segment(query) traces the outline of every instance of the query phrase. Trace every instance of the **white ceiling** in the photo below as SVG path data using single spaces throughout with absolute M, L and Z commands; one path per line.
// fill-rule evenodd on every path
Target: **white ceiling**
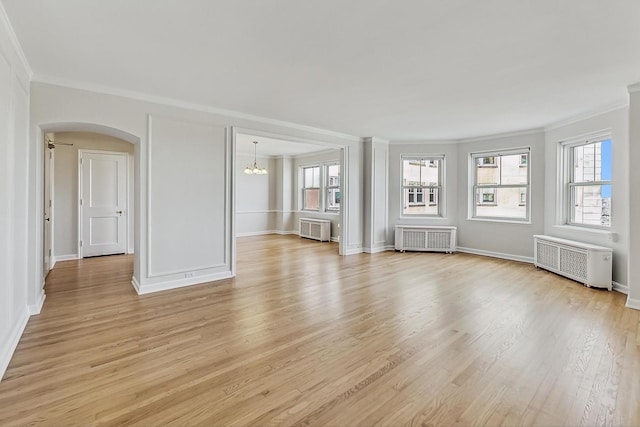
M 257 157 L 280 156 L 295 156 L 317 152 L 324 151 L 332 147 L 309 143 L 304 143 L 266 137 L 239 133 L 236 136 L 236 153 L 254 156 L 254 146 L 253 141 L 257 141 L 256 151 Z
M 1 0 L 38 80 L 108 87 L 242 112 L 351 134 L 392 139 L 425 139 L 462 138 L 539 127 L 626 100 L 626 85 L 640 81 L 640 1 L 634 0 L 269 0 Z

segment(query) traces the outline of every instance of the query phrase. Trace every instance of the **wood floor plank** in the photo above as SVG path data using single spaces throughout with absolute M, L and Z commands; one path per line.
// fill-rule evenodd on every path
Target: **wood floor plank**
M 262 236 L 238 239 L 238 270 L 236 278 L 138 297 L 130 285 L 133 256 L 112 256 L 57 263 L 46 282 L 47 299 L 41 315 L 31 318 L 0 387 L 0 425 L 223 425 L 227 426 L 336 425 L 447 425 L 640 425 L 640 312 L 624 308 L 624 294 L 589 288 L 526 264 L 465 254 L 411 253 L 390 252 L 339 257 L 336 244 L 316 242 L 292 236 Z

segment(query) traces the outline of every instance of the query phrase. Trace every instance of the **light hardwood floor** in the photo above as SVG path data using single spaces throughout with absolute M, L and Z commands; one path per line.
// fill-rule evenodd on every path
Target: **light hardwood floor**
M 132 256 L 106 257 L 58 263 L 46 283 L 47 298 L 42 314 L 31 319 L 0 387 L 0 425 L 7 425 L 328 425 L 332 426 L 369 425 L 640 425 L 640 312 L 624 308 L 625 295 L 589 288 L 526 264 L 464 254 L 394 253 L 338 257 L 336 244 L 320 243 L 291 236 L 267 236 L 238 239 L 238 276 L 234 279 L 138 297 L 131 286 Z

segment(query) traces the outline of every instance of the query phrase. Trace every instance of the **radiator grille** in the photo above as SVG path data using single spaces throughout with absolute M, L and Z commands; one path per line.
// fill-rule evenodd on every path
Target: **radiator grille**
M 447 231 L 445 232 L 441 232 L 429 231 L 427 238 L 427 244 L 429 249 L 446 249 L 450 248 L 451 244 L 451 233 Z
M 310 222 L 300 221 L 300 234 L 303 235 L 310 235 Z
M 537 261 L 536 259 L 537 264 L 545 266 L 554 269 L 558 270 L 558 247 L 547 244 L 543 242 L 537 242 Z
M 320 239 L 321 237 L 321 228 L 320 224 L 312 223 L 308 225 L 310 227 L 308 235 L 315 238 Z
M 409 249 L 411 248 L 426 249 L 426 233 L 423 231 L 415 231 L 405 230 L 403 234 L 403 241 L 404 247 Z
M 566 248 L 560 248 L 560 270 L 576 277 L 587 280 L 587 253 L 568 249 Z

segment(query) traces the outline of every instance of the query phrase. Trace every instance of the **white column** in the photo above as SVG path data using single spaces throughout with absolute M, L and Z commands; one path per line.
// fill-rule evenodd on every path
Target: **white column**
M 629 243 L 628 286 L 629 291 L 626 305 L 631 308 L 640 309 L 640 261 L 640 218 L 640 191 L 637 190 L 640 183 L 640 168 L 637 167 L 640 162 L 640 83 L 628 87 L 630 100 L 629 115 L 629 178 L 630 182 L 629 189 L 629 204 L 630 208 L 629 217 L 630 221 L 629 230 Z
M 380 252 L 386 250 L 388 237 L 388 199 L 389 145 L 388 141 L 369 137 L 363 139 L 364 173 L 364 251 L 370 253 Z

